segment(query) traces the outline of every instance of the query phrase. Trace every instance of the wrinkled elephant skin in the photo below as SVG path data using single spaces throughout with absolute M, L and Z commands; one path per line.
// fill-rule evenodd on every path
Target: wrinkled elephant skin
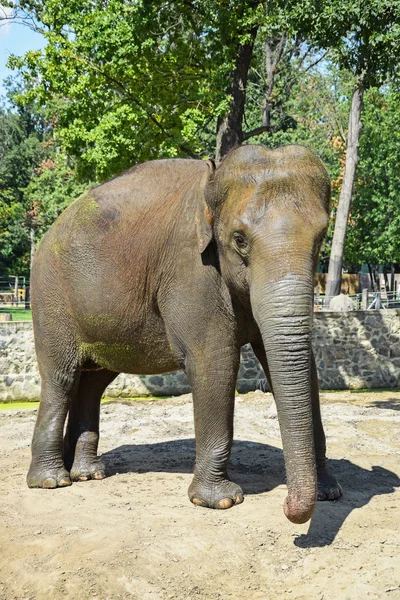
M 317 375 L 310 342 L 312 314 L 313 276 L 321 240 L 327 228 L 330 190 L 328 175 L 320 160 L 304 146 L 281 147 L 272 151 L 260 146 L 250 145 L 236 148 L 216 168 L 212 161 L 171 159 L 143 163 L 78 198 L 57 220 L 43 238 L 35 255 L 31 286 L 35 341 L 42 383 L 41 403 L 32 444 L 32 461 L 27 480 L 30 487 L 54 488 L 70 485 L 72 481 L 105 478 L 105 469 L 98 457 L 100 399 L 107 385 L 120 373 L 153 374 L 185 368 L 193 393 L 197 461 L 188 497 L 196 505 L 224 509 L 243 502 L 242 489 L 226 475 L 233 434 L 234 395 L 242 344 L 251 343 L 271 385 L 277 405 L 289 489 L 283 511 L 292 522 L 303 523 L 311 517 L 317 499 L 334 499 L 341 495 L 340 485 L 328 471 L 325 453 L 325 438 L 320 417 Z

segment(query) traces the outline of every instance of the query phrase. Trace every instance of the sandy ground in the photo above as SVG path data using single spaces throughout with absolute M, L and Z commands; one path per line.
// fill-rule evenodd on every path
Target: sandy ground
M 231 477 L 244 487 L 245 503 L 228 511 L 213 511 L 191 505 L 187 498 L 194 456 L 192 410 L 189 396 L 153 402 L 115 403 L 102 405 L 101 451 L 110 476 L 103 481 L 83 482 L 61 490 L 29 490 L 24 483 L 36 410 L 4 411 L 0 412 L 0 461 L 2 477 L 0 508 L 0 600 L 83 599 L 111 600 L 218 599 L 350 599 L 379 598 L 400 599 L 400 392 L 348 393 L 323 394 L 323 412 L 332 466 L 344 489 L 344 498 L 334 503 L 320 503 L 311 523 L 293 526 L 284 516 L 281 508 L 286 492 L 278 424 L 272 413 L 270 394 L 254 393 L 238 398 L 235 422 L 235 440 L 231 463 Z

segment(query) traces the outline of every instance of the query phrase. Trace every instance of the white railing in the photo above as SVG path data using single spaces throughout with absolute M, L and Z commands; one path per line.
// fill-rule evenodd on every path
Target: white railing
M 348 296 L 351 300 L 353 304 L 353 310 L 383 310 L 393 308 L 400 309 L 400 290 L 392 292 L 381 291 L 379 292 L 372 292 L 364 289 L 362 293 L 350 294 Z M 315 310 L 329 310 L 329 308 L 325 306 L 325 295 L 321 294 L 314 294 L 314 306 Z

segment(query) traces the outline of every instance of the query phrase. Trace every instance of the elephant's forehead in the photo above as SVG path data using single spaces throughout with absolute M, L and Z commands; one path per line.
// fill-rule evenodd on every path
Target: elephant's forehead
M 247 188 L 261 192 L 281 192 L 288 193 L 311 189 L 319 192 L 329 184 L 325 172 L 317 168 L 309 169 L 302 168 L 302 165 L 294 165 L 289 168 L 252 168 L 240 169 L 228 172 L 222 180 L 222 187 L 226 189 L 230 195 L 237 193 L 243 194 Z
M 326 211 L 328 205 L 329 191 L 329 182 L 319 178 L 317 174 L 310 174 L 286 170 L 273 172 L 269 171 L 259 172 L 232 179 L 226 186 L 226 198 L 225 203 L 229 210 L 238 214 L 253 212 L 257 215 L 263 216 L 268 209 L 273 206 L 283 209 L 287 208 L 302 212 L 316 209 L 322 209 Z

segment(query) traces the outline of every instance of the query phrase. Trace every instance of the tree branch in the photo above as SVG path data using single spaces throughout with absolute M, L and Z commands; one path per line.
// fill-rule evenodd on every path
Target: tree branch
M 261 133 L 271 132 L 271 129 L 269 125 L 264 125 L 243 134 L 243 141 L 245 141 L 251 138 L 263 134 Z
M 320 57 L 313 62 L 306 68 L 305 69 L 306 72 L 309 72 L 312 68 L 318 64 L 324 59 L 328 52 L 329 51 L 325 51 Z

